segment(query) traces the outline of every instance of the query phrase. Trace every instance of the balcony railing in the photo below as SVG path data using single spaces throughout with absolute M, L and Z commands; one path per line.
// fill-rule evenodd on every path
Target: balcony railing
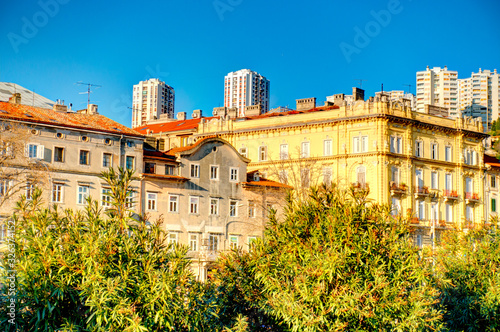
M 391 195 L 393 196 L 398 195 L 402 195 L 406 193 L 407 188 L 406 184 L 402 183 L 400 184 L 396 183 L 393 181 L 391 181 L 389 185 L 390 187 Z
M 415 189 L 415 197 L 422 196 L 424 196 L 425 197 L 429 195 L 429 191 L 428 187 L 424 186 L 420 187 L 421 186 L 416 186 Z
M 443 194 L 445 201 L 450 200 L 458 200 L 458 194 L 456 190 L 449 190 L 445 189 L 443 192 Z
M 469 192 L 465 192 L 465 197 L 467 205 L 469 203 L 473 203 L 478 202 L 480 201 L 479 194 L 477 193 Z
M 368 183 L 354 182 L 356 183 L 352 183 L 351 188 L 352 188 L 357 191 L 360 190 L 369 190 L 369 185 Z

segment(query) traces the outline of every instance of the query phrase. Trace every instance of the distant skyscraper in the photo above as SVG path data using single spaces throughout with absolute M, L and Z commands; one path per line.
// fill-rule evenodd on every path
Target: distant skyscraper
M 229 73 L 225 77 L 225 89 L 224 106 L 228 108 L 238 108 L 238 116 L 244 116 L 245 114 L 246 107 L 254 105 L 261 105 L 261 113 L 265 113 L 269 111 L 270 81 L 261 75 L 248 69 L 243 69 L 238 71 Z
M 417 72 L 417 95 L 416 108 L 417 112 L 424 112 L 424 105 L 428 104 L 448 108 L 450 117 L 457 117 L 459 104 L 458 101 L 458 94 L 457 71 L 449 71 L 446 65 L 444 68 L 436 67 L 429 69 L 429 67 L 424 71 Z
M 159 119 L 161 114 L 167 114 L 168 118 L 174 119 L 174 109 L 175 93 L 173 88 L 158 79 L 148 79 L 150 80 L 140 82 L 133 87 L 132 124 L 132 129 L 143 125 L 152 120 Z
M 496 69 L 492 72 L 489 70 L 481 70 L 480 68 L 478 73 L 472 73 L 470 78 L 458 79 L 459 87 L 459 107 L 462 111 L 463 115 L 474 116 L 481 116 L 485 125 L 485 130 L 490 127 L 491 123 L 499 118 L 500 98 L 499 92 L 500 84 L 500 77 Z

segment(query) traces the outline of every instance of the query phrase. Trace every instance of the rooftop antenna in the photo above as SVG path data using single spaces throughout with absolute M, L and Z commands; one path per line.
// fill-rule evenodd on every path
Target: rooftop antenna
M 408 86 L 409 92 L 411 95 L 411 90 L 412 84 L 403 84 L 404 86 Z
M 91 89 L 92 86 L 98 88 L 103 86 L 94 84 L 91 83 L 77 82 L 74 84 L 83 85 L 87 85 L 88 87 L 88 88 L 87 92 L 81 92 L 78 94 L 83 94 L 87 93 L 88 97 L 87 108 L 88 110 L 90 103 L 90 93 L 92 92 Z
M 384 89 L 383 88 L 383 82 L 381 85 L 381 91 L 383 94 Z
M 353 80 L 359 81 L 360 88 L 362 88 L 362 82 L 364 81 L 368 81 L 364 79 L 355 79 Z

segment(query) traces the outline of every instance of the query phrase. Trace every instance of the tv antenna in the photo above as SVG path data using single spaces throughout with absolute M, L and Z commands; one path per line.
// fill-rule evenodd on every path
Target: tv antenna
M 364 79 L 353 79 L 360 82 L 359 83 L 360 88 L 362 88 L 362 82 L 364 81 L 368 81 Z
M 404 86 L 408 86 L 409 93 L 411 94 L 411 90 L 412 84 L 403 84 Z
M 91 91 L 91 87 L 97 87 L 95 88 L 103 87 L 100 85 L 93 84 L 91 83 L 77 82 L 74 84 L 83 85 L 87 85 L 88 87 L 88 88 L 87 92 L 80 92 L 79 94 L 84 94 L 86 93 L 88 96 L 87 109 L 89 108 L 90 102 L 90 93 L 94 91 Z

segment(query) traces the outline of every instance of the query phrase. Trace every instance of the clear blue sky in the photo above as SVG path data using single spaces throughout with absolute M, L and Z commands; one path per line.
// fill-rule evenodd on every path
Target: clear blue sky
M 500 69 L 500 0 L 455 1 L 417 0 L 384 1 L 282 0 L 215 0 L 148 1 L 43 0 L 39 1 L 0 1 L 0 81 L 17 83 L 52 100 L 61 99 L 79 109 L 86 107 L 86 87 L 74 84 L 79 81 L 103 85 L 91 95 L 91 100 L 99 105 L 99 112 L 126 125 L 131 125 L 131 87 L 142 79 L 158 77 L 176 89 L 176 112 L 201 108 L 206 116 L 212 113 L 212 108 L 223 104 L 223 78 L 228 72 L 246 68 L 259 72 L 271 80 L 271 106 L 295 106 L 295 98 L 316 97 L 321 104 L 329 94 L 350 93 L 352 87 L 359 84 L 353 79 L 365 79 L 363 86 L 371 96 L 384 83 L 384 90 L 408 89 L 403 84 L 412 84 L 415 93 L 415 73 L 428 67 L 445 66 L 459 72 L 459 78 L 468 76 L 479 69 Z M 368 35 L 360 38 L 358 30 Z

